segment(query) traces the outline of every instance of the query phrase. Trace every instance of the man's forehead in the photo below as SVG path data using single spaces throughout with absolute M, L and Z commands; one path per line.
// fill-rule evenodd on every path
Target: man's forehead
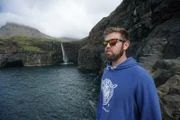
M 108 40 L 113 38 L 117 39 L 121 39 L 122 38 L 121 34 L 117 32 L 115 32 L 108 34 L 105 38 L 105 40 Z

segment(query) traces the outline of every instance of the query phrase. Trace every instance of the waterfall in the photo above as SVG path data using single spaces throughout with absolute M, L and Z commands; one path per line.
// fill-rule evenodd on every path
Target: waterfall
M 67 56 L 66 56 L 62 42 L 61 41 L 61 46 L 63 57 L 63 61 L 66 65 L 68 61 L 68 60 Z

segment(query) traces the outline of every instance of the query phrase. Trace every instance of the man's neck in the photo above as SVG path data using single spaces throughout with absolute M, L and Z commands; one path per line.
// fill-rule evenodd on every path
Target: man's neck
M 122 56 L 116 61 L 112 61 L 112 67 L 114 68 L 126 60 L 128 58 L 126 56 Z

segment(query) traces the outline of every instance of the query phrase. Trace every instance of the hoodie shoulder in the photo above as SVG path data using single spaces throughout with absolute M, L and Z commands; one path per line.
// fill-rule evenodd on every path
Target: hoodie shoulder
M 135 66 L 139 66 L 139 62 L 138 64 L 135 59 L 131 57 L 130 57 L 116 67 L 116 69 L 124 69 Z

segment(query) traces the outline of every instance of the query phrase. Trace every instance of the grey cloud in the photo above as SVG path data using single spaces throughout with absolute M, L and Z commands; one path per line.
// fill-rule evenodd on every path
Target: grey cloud
M 61 36 L 80 38 L 86 37 L 94 25 L 98 22 L 104 17 L 109 15 L 121 2 L 121 0 L 113 0 L 115 1 L 107 0 L 75 0 L 77 1 L 71 0 L 1 0 L 0 3 L 0 7 L 4 11 L 0 13 L 0 25 L 4 24 L 7 22 L 13 22 L 30 26 L 35 28 L 48 35 L 56 37 L 63 37 Z

